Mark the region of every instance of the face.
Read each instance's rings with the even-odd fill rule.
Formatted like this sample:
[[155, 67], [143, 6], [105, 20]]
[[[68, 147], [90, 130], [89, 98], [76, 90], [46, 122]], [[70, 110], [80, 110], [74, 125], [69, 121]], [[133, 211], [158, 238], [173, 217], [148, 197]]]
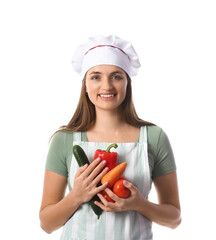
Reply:
[[102, 109], [105, 110], [117, 110], [121, 104], [124, 100], [126, 95], [127, 83], [127, 77], [125, 72], [120, 68], [116, 66], [110, 65], [99, 65], [90, 69], [86, 74], [86, 91], [90, 100], [95, 106], [96, 110]]

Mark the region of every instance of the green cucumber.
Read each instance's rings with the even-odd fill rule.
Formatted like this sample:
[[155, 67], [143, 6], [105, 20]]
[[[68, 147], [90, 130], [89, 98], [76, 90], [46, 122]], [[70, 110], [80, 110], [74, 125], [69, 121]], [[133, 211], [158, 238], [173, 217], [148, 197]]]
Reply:
[[[83, 149], [78, 145], [74, 145], [76, 146], [73, 146], [73, 153], [79, 166], [80, 167], [85, 165], [86, 164], [90, 164], [88, 158], [85, 153]], [[100, 203], [100, 200], [98, 196], [96, 194], [89, 202], [90, 205], [95, 214], [98, 216], [98, 220], [103, 211], [101, 208], [94, 204], [94, 201], [99, 201]], [[102, 183], [100, 183], [96, 186], [98, 186]]]
[[79, 166], [80, 167], [85, 165], [86, 164], [90, 164], [88, 158], [85, 153], [83, 149], [78, 145], [74, 145], [76, 146], [73, 146], [73, 153], [76, 159]]

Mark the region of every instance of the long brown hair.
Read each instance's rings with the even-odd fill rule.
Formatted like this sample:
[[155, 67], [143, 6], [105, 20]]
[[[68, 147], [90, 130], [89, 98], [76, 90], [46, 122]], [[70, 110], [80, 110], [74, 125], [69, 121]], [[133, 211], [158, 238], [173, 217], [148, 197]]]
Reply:
[[[92, 126], [94, 125], [96, 118], [95, 107], [93, 103], [92, 103], [86, 93], [85, 81], [85, 77], [82, 82], [82, 85], [81, 92], [78, 104], [75, 112], [72, 118], [68, 124], [66, 125], [61, 126], [51, 137], [51, 138], [58, 132], [67, 132], [86, 131]], [[126, 74], [128, 83], [127, 84], [126, 96], [121, 106], [122, 108], [122, 114], [123, 118], [127, 123], [136, 127], [139, 127], [149, 125], [155, 125], [155, 124], [143, 120], [139, 118], [137, 114], [133, 103], [132, 96], [132, 90], [131, 81], [130, 77]]]

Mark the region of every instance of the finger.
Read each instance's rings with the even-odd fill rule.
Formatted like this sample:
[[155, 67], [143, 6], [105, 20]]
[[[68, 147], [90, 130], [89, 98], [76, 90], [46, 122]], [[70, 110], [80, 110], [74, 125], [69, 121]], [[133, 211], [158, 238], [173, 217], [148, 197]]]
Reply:
[[[101, 163], [93, 170], [89, 176], [89, 180], [92, 181], [99, 175], [100, 172], [101, 174], [101, 170], [103, 172], [102, 170], [105, 166], [107, 162], [105, 161], [101, 161], [103, 162], [99, 162]], [[106, 168], [105, 167], [106, 171], [106, 172], [110, 169]]]
[[97, 185], [98, 183], [102, 178], [109, 170], [109, 168], [107, 167], [105, 168], [104, 168], [102, 172], [96, 177], [94, 179], [92, 182], [93, 185]]
[[108, 211], [108, 209], [111, 210], [113, 206], [114, 207], [115, 207], [115, 203], [109, 202], [106, 200], [102, 194], [98, 193], [97, 195], [100, 199], [103, 204], [104, 208], [106, 208], [105, 212], [106, 211]]
[[104, 184], [100, 186], [95, 188], [94, 192], [94, 196], [95, 195], [102, 191], [106, 189], [108, 185], [108, 182], [104, 183]]
[[109, 196], [110, 197], [115, 201], [118, 201], [119, 199], [119, 197], [108, 188], [105, 189], [106, 192]]
[[86, 178], [87, 177], [88, 177], [90, 173], [94, 170], [96, 166], [100, 163], [101, 159], [100, 158], [96, 158], [98, 159], [93, 160], [93, 162], [89, 165], [84, 174]]
[[132, 194], [133, 193], [137, 190], [136, 188], [132, 183], [125, 180], [123, 182], [124, 186], [130, 190]]
[[108, 211], [106, 207], [101, 203], [97, 201], [96, 201], [93, 203], [102, 209], [102, 210], [107, 211]]
[[75, 177], [79, 177], [87, 168], [88, 166], [88, 164], [83, 165], [85, 166], [80, 167], [75, 175]]

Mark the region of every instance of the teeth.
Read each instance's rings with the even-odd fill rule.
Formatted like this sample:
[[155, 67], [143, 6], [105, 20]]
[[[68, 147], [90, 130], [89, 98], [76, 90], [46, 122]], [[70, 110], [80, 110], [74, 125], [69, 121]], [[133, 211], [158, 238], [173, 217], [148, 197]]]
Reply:
[[100, 94], [101, 97], [113, 97], [114, 95], [115, 94], [111, 94], [103, 95], [105, 94]]

